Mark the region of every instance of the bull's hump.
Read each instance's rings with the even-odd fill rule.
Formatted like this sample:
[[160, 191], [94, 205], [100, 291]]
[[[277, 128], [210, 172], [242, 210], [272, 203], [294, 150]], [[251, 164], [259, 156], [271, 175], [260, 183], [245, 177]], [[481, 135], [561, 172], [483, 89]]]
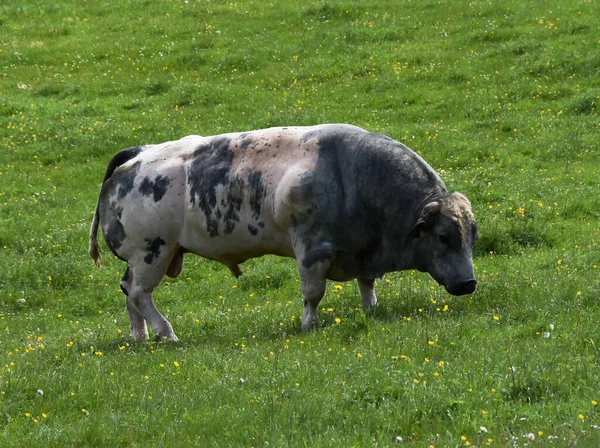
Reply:
[[301, 128], [298, 129], [302, 132], [301, 141], [308, 141], [314, 139], [325, 139], [338, 138], [343, 139], [354, 136], [367, 134], [369, 132], [359, 127], [347, 124], [325, 124], [311, 127]]
[[286, 150], [292, 149], [299, 144], [301, 145], [312, 139], [318, 139], [323, 137], [336, 135], [343, 136], [353, 134], [365, 134], [369, 132], [357, 126], [345, 124], [321, 124], [323, 125], [309, 126], [277, 127], [232, 134], [224, 134], [231, 138], [232, 142], [232, 149], [239, 149], [243, 151], [250, 149], [258, 150], [262, 147], [274, 147]]

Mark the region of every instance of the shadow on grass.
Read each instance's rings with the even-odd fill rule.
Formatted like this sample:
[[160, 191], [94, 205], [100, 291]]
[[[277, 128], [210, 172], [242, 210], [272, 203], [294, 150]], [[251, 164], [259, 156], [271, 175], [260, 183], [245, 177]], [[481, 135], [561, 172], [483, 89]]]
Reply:
[[472, 312], [465, 301], [473, 299], [454, 298], [450, 314], [435, 311], [436, 307], [422, 295], [409, 295], [403, 298], [380, 300], [375, 308], [365, 313], [360, 306], [343, 306], [334, 299], [331, 304], [337, 310], [333, 312], [326, 306], [320, 307], [318, 324], [316, 328], [308, 331], [302, 331], [300, 317], [290, 319], [288, 315], [277, 314], [276, 310], [231, 316], [227, 314], [205, 314], [199, 323], [171, 320], [179, 340], [175, 342], [171, 341], [155, 341], [153, 332], [149, 328], [150, 336], [149, 341], [133, 341], [128, 334], [100, 333], [91, 332], [76, 342], [76, 349], [83, 353], [128, 351], [139, 354], [149, 352], [158, 348], [162, 350], [184, 350], [189, 348], [207, 346], [229, 349], [244, 341], [283, 342], [289, 339], [319, 338], [324, 334], [350, 340], [360, 337], [374, 328], [408, 320], [415, 321], [422, 320], [455, 318], [462, 314]]
[[279, 321], [275, 321], [270, 325], [258, 323], [254, 325], [240, 325], [233, 328], [229, 326], [220, 330], [218, 323], [211, 322], [196, 326], [190, 325], [181, 325], [174, 328], [179, 340], [175, 341], [165, 340], [155, 340], [151, 329], [148, 341], [134, 341], [130, 335], [91, 335], [76, 342], [74, 348], [78, 352], [91, 356], [98, 352], [106, 354], [125, 351], [129, 354], [137, 354], [152, 353], [158, 349], [162, 351], [178, 351], [201, 347], [214, 347], [218, 349], [229, 350], [241, 341], [250, 341], [274, 343], [279, 342], [283, 343], [290, 339], [302, 339], [337, 332], [342, 339], [353, 339], [367, 332], [372, 325], [373, 317], [357, 310], [356, 314], [344, 316], [344, 325], [338, 325], [333, 318], [322, 318], [316, 328], [306, 331], [302, 330], [300, 320], [285, 323], [281, 326]]

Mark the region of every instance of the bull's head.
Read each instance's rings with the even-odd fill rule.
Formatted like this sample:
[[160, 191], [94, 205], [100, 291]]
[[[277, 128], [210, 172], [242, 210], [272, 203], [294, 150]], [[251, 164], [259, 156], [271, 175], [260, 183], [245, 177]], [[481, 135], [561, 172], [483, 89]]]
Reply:
[[477, 225], [468, 199], [460, 193], [453, 193], [445, 198], [431, 202], [425, 205], [412, 232], [415, 263], [417, 269], [423, 272], [427, 272], [452, 295], [461, 295], [470, 294], [475, 291], [477, 282], [475, 278], [472, 257], [472, 250], [477, 238]]

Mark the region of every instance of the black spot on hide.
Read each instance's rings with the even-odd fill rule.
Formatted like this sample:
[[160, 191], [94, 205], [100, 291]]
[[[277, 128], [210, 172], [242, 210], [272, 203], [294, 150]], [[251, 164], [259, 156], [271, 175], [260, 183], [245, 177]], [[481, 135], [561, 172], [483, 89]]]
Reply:
[[[222, 205], [224, 209], [223, 221], [225, 225], [224, 232], [225, 236], [231, 234], [240, 220], [238, 212], [240, 211], [243, 200], [243, 193], [244, 185], [238, 175], [236, 178], [230, 182], [226, 201], [222, 201]], [[217, 217], [220, 219], [221, 211], [217, 209]]]
[[123, 293], [127, 296], [129, 295], [129, 291], [126, 289], [125, 285], [129, 280], [130, 273], [130, 269], [131, 268], [127, 267], [126, 271], [123, 277], [122, 278], [120, 286]]
[[141, 162], [137, 162], [130, 167], [117, 172], [113, 177], [117, 184], [118, 192], [117, 199], [122, 199], [129, 193], [133, 190], [134, 186], [134, 182], [140, 167]]
[[144, 262], [151, 265], [154, 259], [160, 256], [160, 246], [167, 244], [161, 237], [157, 237], [154, 239], [146, 238], [145, 240], [148, 244], [147, 250], [150, 252], [144, 257]]
[[214, 209], [217, 205], [216, 187], [220, 185], [226, 186], [229, 182], [229, 176], [231, 165], [233, 158], [233, 153], [230, 148], [231, 139], [224, 137], [219, 137], [199, 146], [193, 153], [193, 159], [188, 169], [188, 183], [190, 190], [190, 199], [193, 206], [197, 206], [204, 214], [206, 218], [208, 232], [211, 237], [215, 237], [219, 235], [218, 226], [218, 219], [212, 216]]
[[121, 247], [123, 242], [126, 238], [126, 234], [123, 226], [116, 215], [120, 216], [122, 212], [122, 208], [116, 210], [112, 209], [112, 211], [109, 215], [109, 219], [107, 220], [107, 224], [103, 226], [103, 235], [107, 245], [112, 252], [116, 254], [116, 251]]
[[266, 190], [264, 185], [262, 181], [262, 172], [250, 172], [248, 177], [248, 181], [250, 192], [250, 196], [249, 201], [253, 216], [255, 220], [258, 220], [260, 216], [262, 199], [266, 196]]
[[139, 188], [140, 193], [145, 196], [153, 195], [154, 202], [160, 201], [167, 191], [172, 179], [158, 174], [153, 182], [148, 176], [145, 177], [141, 184]]
[[253, 236], [256, 236], [258, 233], [258, 229], [255, 227], [251, 225], [248, 225], [248, 229], [249, 233]]

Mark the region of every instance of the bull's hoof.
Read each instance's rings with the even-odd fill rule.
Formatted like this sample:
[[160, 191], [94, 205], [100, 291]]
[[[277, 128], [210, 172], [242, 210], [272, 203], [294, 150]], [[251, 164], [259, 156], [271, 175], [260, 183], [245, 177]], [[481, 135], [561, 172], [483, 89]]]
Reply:
[[173, 333], [169, 335], [157, 335], [155, 336], [155, 340], [159, 342], [175, 342], [179, 341], [178, 337]]
[[363, 305], [363, 310], [365, 315], [371, 316], [372, 315], [376, 312], [377, 308], [377, 303], [375, 302], [374, 304], [366, 305], [368, 306]]
[[149, 338], [149, 336], [147, 332], [138, 332], [132, 331], [131, 333], [131, 337], [134, 342], [144, 342], [148, 340]]
[[303, 323], [301, 327], [301, 331], [304, 333], [312, 331], [317, 330], [319, 326], [317, 321], [312, 321], [309, 323]]

